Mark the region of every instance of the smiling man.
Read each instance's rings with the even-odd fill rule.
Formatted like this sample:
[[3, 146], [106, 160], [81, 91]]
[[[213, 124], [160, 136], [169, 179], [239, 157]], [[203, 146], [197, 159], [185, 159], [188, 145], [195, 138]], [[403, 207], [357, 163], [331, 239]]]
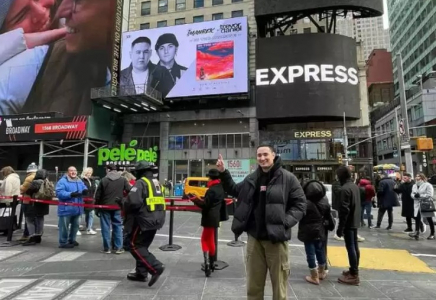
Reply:
[[288, 242], [291, 238], [291, 230], [304, 216], [306, 209], [306, 199], [303, 190], [296, 177], [281, 166], [281, 158], [275, 154], [273, 147], [266, 145], [257, 147], [257, 157], [258, 169], [244, 179], [241, 183], [235, 184], [228, 170], [226, 170], [222, 156], [220, 154], [216, 165], [221, 174], [220, 178], [225, 191], [238, 199], [238, 205], [234, 215], [232, 230], [238, 237], [245, 231], [248, 235], [247, 250], [247, 300], [263, 300], [267, 270], [270, 273], [273, 291], [273, 300], [283, 300], [287, 299], [288, 278], [290, 270]]

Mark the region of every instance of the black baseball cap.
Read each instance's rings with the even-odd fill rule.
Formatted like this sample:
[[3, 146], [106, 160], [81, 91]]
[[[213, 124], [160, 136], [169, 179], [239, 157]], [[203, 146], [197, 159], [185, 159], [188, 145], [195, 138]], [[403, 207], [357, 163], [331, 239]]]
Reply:
[[162, 35], [158, 38], [158, 39], [155, 46], [155, 50], [158, 50], [160, 47], [161, 46], [165, 44], [172, 44], [176, 46], [177, 48], [179, 45], [179, 44], [175, 35], [171, 33], [166, 33]]
[[113, 164], [109, 164], [108, 166], [107, 164], [105, 168], [110, 171], [117, 170], [116, 166]]

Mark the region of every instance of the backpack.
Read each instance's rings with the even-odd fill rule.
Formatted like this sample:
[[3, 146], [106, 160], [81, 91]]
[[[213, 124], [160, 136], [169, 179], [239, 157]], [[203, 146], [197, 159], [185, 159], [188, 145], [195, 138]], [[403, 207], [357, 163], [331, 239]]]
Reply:
[[55, 196], [55, 191], [54, 184], [47, 179], [45, 179], [41, 184], [40, 188], [39, 188], [38, 192], [35, 193], [35, 199], [44, 200], [52, 200]]

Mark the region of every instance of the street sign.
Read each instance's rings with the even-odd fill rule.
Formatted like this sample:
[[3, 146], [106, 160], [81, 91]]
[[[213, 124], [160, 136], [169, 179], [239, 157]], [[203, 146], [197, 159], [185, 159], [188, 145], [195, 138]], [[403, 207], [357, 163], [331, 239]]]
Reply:
[[399, 122], [399, 130], [398, 128], [400, 135], [404, 135], [405, 134], [404, 121], [402, 118]]
[[355, 150], [351, 150], [347, 151], [349, 155], [357, 155], [357, 151]]

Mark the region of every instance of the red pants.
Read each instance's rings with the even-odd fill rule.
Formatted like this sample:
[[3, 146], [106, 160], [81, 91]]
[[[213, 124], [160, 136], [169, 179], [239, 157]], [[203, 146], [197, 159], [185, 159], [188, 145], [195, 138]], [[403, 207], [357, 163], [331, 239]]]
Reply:
[[203, 227], [203, 229], [201, 239], [202, 251], [205, 252], [209, 252], [209, 256], [214, 256], [216, 251], [215, 238], [215, 228], [211, 227]]

